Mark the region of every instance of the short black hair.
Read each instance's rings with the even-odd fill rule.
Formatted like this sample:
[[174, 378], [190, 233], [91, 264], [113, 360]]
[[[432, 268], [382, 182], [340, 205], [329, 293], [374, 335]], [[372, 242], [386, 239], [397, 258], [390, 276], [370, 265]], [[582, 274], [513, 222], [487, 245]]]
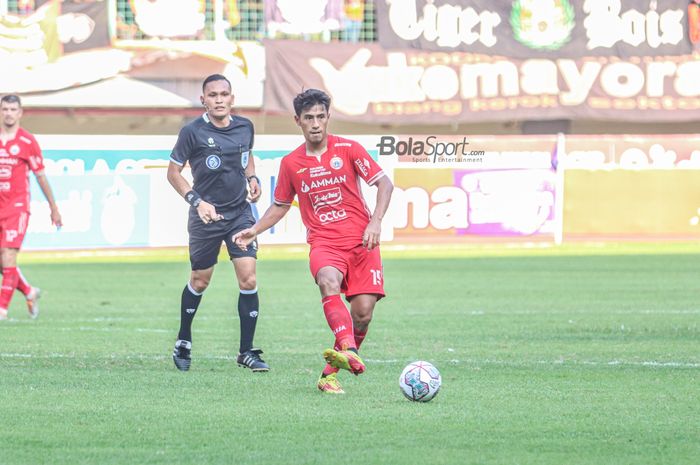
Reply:
[[0, 103], [17, 103], [21, 108], [21, 100], [19, 96], [15, 94], [9, 94], [4, 96], [0, 99]]
[[231, 83], [230, 82], [224, 75], [220, 74], [213, 74], [209, 76], [203, 81], [202, 87], [202, 91], [204, 94], [204, 90], [207, 84], [211, 82], [222, 80], [227, 82], [229, 86], [230, 89], [232, 89]]
[[324, 106], [327, 113], [330, 109], [331, 99], [329, 95], [322, 91], [317, 89], [308, 89], [294, 97], [293, 104], [296, 116], [300, 116], [303, 111], [309, 109], [315, 105], [320, 104]]

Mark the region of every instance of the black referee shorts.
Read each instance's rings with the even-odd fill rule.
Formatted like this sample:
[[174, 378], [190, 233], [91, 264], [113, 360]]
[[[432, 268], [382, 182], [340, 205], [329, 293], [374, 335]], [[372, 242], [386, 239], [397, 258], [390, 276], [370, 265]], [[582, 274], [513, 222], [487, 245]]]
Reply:
[[257, 258], [257, 240], [248, 246], [248, 251], [243, 251], [231, 240], [234, 234], [255, 224], [255, 222], [250, 205], [246, 205], [241, 211], [230, 219], [224, 219], [206, 225], [199, 217], [195, 209], [191, 207], [188, 221], [189, 243], [189, 252], [192, 271], [210, 268], [217, 263], [222, 240], [226, 245], [230, 258], [250, 257]]

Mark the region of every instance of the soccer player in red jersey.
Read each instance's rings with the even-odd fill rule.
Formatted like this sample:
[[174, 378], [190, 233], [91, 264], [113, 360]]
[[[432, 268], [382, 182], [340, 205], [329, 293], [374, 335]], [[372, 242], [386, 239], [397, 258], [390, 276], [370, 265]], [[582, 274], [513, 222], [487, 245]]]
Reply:
[[17, 256], [25, 235], [29, 217], [30, 202], [29, 191], [29, 169], [33, 172], [50, 206], [52, 224], [58, 227], [62, 225], [60, 214], [44, 171], [43, 160], [40, 147], [33, 135], [19, 126], [22, 112], [20, 97], [14, 95], [5, 95], [0, 100], [0, 114], [2, 121], [0, 128], [0, 257], [2, 268], [2, 287], [0, 291], [0, 320], [7, 319], [9, 305], [15, 289], [20, 290], [25, 295], [30, 317], [35, 319], [38, 315], [38, 301], [40, 290], [29, 285], [17, 267]]
[[[383, 285], [383, 269], [379, 249], [381, 222], [390, 202], [393, 185], [381, 168], [358, 142], [326, 133], [329, 117], [330, 97], [320, 90], [310, 89], [294, 97], [295, 121], [303, 133], [306, 142], [282, 159], [274, 195], [274, 202], [254, 226], [236, 234], [233, 239], [243, 250], [261, 233], [279, 222], [288, 211], [296, 194], [303, 222], [307, 229], [307, 241], [310, 245], [310, 270], [320, 290], [325, 317], [335, 337], [334, 348], [323, 351], [327, 364], [318, 382], [318, 389], [328, 393], [344, 393], [337, 379], [338, 369], [345, 369], [356, 375], [363, 373], [366, 368], [357, 351], [366, 335], [376, 302], [385, 296]], [[376, 206], [372, 212], [367, 208], [360, 189], [360, 179], [377, 188]], [[341, 292], [350, 303], [350, 313], [340, 296]]]

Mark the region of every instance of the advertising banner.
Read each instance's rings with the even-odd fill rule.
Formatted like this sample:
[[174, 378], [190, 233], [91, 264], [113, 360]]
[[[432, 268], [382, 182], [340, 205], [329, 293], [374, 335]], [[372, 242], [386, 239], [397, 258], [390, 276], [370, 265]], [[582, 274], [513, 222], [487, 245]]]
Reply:
[[700, 239], [700, 170], [668, 169], [652, 169], [648, 170], [567, 170], [566, 181], [564, 217], [564, 236], [570, 238], [657, 239]]
[[[395, 185], [391, 204], [383, 222], [382, 240], [430, 241], [465, 240], [547, 241], [570, 237], [693, 237], [700, 234], [700, 179], [698, 138], [675, 136], [570, 136], [563, 141], [555, 136], [472, 136], [378, 135], [354, 136], [379, 163]], [[44, 151], [46, 169], [65, 223], [59, 232], [50, 225], [48, 206], [32, 175], [32, 212], [25, 244], [26, 249], [54, 249], [108, 247], [187, 246], [187, 205], [166, 180], [166, 169], [176, 136], [38, 136]], [[302, 135], [284, 136], [259, 135], [254, 150], [256, 170], [263, 186], [261, 199], [251, 207], [257, 218], [271, 205], [281, 158], [303, 142]], [[285, 218], [259, 238], [262, 244], [305, 244], [306, 234], [297, 206], [293, 206]], [[373, 209], [377, 189], [362, 185], [369, 209]], [[459, 158], [454, 154], [466, 146], [468, 155]]]
[[[189, 206], [174, 190], [166, 178], [166, 169], [177, 136], [36, 136], [43, 149], [45, 168], [65, 224], [58, 232], [50, 223], [49, 207], [35, 179], [31, 175], [31, 216], [24, 246], [27, 250], [106, 247], [187, 246], [187, 217]], [[260, 217], [272, 202], [281, 158], [303, 142], [303, 136], [261, 136], [256, 136], [254, 151], [256, 172], [262, 183], [262, 195], [259, 201], [251, 206], [254, 217]], [[259, 237], [262, 244], [305, 244], [306, 234], [298, 207], [293, 206], [283, 220]], [[352, 136], [372, 154], [376, 154], [376, 136]], [[376, 188], [363, 186], [369, 207], [373, 208]], [[387, 225], [381, 239], [390, 241], [392, 229]], [[385, 172], [392, 176], [391, 162], [386, 164]], [[190, 175], [187, 167], [182, 173], [187, 179]]]
[[596, 169], [610, 169], [614, 168], [631, 169], [670, 169], [675, 168], [696, 169], [700, 168], [700, 135], [597, 135], [593, 136], [577, 135], [566, 136], [566, 153], [563, 159], [567, 168]]
[[427, 170], [397, 168], [394, 173], [396, 188], [392, 199], [391, 212], [395, 238], [402, 239], [449, 237], [490, 237], [546, 235], [553, 237], [555, 230], [555, 193], [556, 175], [553, 170], [541, 169], [464, 170], [434, 168]]
[[388, 49], [402, 49], [411, 48], [429, 51], [474, 53], [519, 58], [577, 58], [585, 56], [612, 56], [625, 57], [687, 55], [694, 51], [690, 36], [700, 26], [689, 14], [689, 0], [588, 0], [582, 1], [566, 0], [376, 0], [379, 44]]
[[[259, 43], [222, 40], [168, 40], [170, 32], [177, 35], [184, 23], [198, 22], [195, 12], [202, 4], [199, 0], [176, 2], [167, 1], [153, 2], [146, 0], [133, 2], [137, 23], [157, 35], [146, 40], [124, 40], [112, 42], [109, 33], [109, 1], [88, 2], [49, 0], [29, 16], [0, 15], [0, 94], [15, 93], [23, 94], [23, 102], [26, 107], [95, 108], [132, 107], [175, 108], [200, 107], [201, 82], [207, 75], [217, 73], [225, 75], [231, 82], [236, 94], [237, 107], [261, 108], [265, 66], [264, 49]], [[163, 20], [163, 11], [169, 20]]]
[[301, 48], [297, 41], [265, 41], [266, 55], [265, 106], [270, 111], [292, 113], [292, 99], [304, 88], [318, 88], [326, 90], [332, 98], [334, 118], [365, 123], [394, 124], [422, 124], [428, 121], [435, 124], [513, 120], [556, 119], [605, 119], [631, 121], [687, 121], [700, 119], [700, 54], [690, 55], [621, 58], [614, 56], [551, 59], [547, 58], [523, 59], [469, 54], [464, 52], [433, 52], [414, 49], [386, 50], [376, 44], [333, 44], [307, 43]]

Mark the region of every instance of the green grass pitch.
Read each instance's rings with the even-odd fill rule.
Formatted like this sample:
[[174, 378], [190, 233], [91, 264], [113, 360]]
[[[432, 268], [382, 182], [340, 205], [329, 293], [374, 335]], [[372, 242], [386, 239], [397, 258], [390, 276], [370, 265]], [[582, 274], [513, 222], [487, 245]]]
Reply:
[[[386, 299], [379, 304], [362, 352], [369, 370], [359, 377], [341, 374], [346, 396], [324, 396], [314, 387], [322, 365], [321, 352], [332, 343], [302, 249], [263, 251], [259, 265], [261, 312], [256, 338], [273, 370], [256, 375], [234, 364], [239, 339], [232, 265], [221, 260], [195, 320], [192, 370], [186, 373], [176, 371], [170, 357], [179, 322], [179, 295], [190, 271], [184, 251], [136, 252], [128, 256], [57, 254], [25, 254], [20, 258], [24, 274], [45, 291], [39, 320], [28, 320], [21, 294], [15, 294], [9, 321], [0, 322], [0, 464], [455, 464], [582, 464], [679, 465], [700, 463], [700, 246], [692, 244], [616, 244], [554, 247], [452, 246], [385, 248]], [[405, 364], [420, 358], [434, 363], [442, 373], [444, 387], [432, 403], [409, 403], [399, 392], [398, 376]]]

